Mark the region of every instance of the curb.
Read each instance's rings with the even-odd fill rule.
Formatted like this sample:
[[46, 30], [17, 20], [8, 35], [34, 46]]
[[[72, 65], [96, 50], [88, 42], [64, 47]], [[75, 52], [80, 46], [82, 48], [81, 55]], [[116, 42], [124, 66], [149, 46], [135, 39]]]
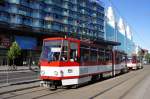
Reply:
[[32, 70], [28, 69], [21, 69], [17, 70], [0, 70], [0, 72], [15, 72], [28, 71], [38, 71], [38, 69], [30, 69]]
[[0, 70], [0, 72], [9, 71], [21, 71], [30, 70], [28, 69], [20, 69], [18, 70]]
[[15, 73], [19, 73], [32, 72], [39, 73], [39, 71], [36, 71], [27, 70], [23, 71], [10, 71], [6, 72], [8, 71], [2, 72], [0, 72], [0, 74], [8, 74]]
[[11, 85], [16, 85], [27, 84], [37, 82], [41, 80], [39, 79], [35, 79], [37, 80], [31, 80], [19, 82], [9, 84]]

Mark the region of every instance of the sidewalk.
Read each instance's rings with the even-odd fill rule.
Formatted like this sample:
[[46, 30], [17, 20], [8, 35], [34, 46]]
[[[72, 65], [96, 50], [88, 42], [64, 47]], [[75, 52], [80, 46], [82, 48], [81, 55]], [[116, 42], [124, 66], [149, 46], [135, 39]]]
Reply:
[[11, 92], [24, 90], [27, 89], [34, 88], [40, 86], [40, 82], [38, 81], [34, 81], [32, 82], [28, 82], [21, 84], [22, 83], [8, 86], [0, 87], [0, 95]]
[[[17, 70], [14, 71], [20, 71], [29, 70], [29, 66], [17, 66]], [[8, 71], [8, 66], [0, 66], [0, 72], [4, 71]], [[31, 69], [35, 70], [38, 69], [38, 66], [31, 66]], [[11, 71], [10, 69], [9, 71]]]

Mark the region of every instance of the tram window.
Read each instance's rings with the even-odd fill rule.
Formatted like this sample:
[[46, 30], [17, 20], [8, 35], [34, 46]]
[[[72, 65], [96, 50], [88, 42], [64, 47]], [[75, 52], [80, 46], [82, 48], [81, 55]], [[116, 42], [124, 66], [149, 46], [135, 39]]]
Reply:
[[91, 49], [90, 58], [92, 62], [97, 62], [97, 50], [95, 49]]
[[132, 62], [132, 58], [130, 57], [128, 57], [127, 60], [128, 63], [131, 63]]
[[107, 53], [105, 53], [105, 61], [109, 61], [109, 54]]
[[88, 47], [84, 48], [85, 47], [82, 47], [80, 52], [81, 58], [80, 58], [82, 63], [83, 62], [89, 61], [89, 55], [90, 57], [89, 52], [89, 51]]
[[64, 40], [63, 42], [61, 54], [60, 60], [63, 61], [67, 61], [68, 59], [68, 41]]
[[132, 63], [136, 63], [137, 59], [137, 57], [136, 56], [132, 56]]
[[77, 52], [78, 46], [78, 44], [76, 43], [70, 43], [70, 61], [77, 61], [77, 57], [78, 55], [77, 56], [78, 50]]
[[45, 59], [49, 61], [58, 61], [59, 60], [59, 56], [61, 51], [61, 41], [46, 41], [45, 40], [44, 45], [42, 50], [41, 59]]
[[119, 64], [120, 62], [120, 58], [121, 58], [118, 52], [115, 52], [115, 64]]
[[110, 61], [112, 58], [112, 56], [110, 52], [108, 51], [106, 51], [105, 55], [105, 59], [106, 61]]
[[120, 53], [118, 57], [120, 58], [118, 59], [121, 64], [122, 61], [123, 63], [125, 59], [123, 55], [121, 54]]
[[105, 56], [103, 51], [99, 51], [98, 56], [98, 61], [100, 62], [104, 61]]

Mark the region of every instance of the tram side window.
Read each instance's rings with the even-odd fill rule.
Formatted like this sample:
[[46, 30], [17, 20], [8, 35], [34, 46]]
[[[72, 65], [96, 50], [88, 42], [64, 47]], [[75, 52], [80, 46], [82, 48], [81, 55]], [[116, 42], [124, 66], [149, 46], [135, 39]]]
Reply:
[[109, 54], [107, 53], [105, 53], [105, 61], [109, 61]]
[[119, 63], [121, 63], [125, 61], [125, 57], [121, 54], [120, 53], [118, 57], [119, 57], [118, 61], [119, 59]]
[[119, 64], [123, 62], [124, 62], [124, 58], [123, 55], [122, 55], [118, 53], [116, 56], [116, 63]]
[[132, 63], [136, 63], [137, 59], [137, 57], [136, 56], [132, 56]]
[[78, 56], [77, 52], [78, 54], [78, 49], [77, 51], [78, 47], [78, 44], [76, 43], [70, 43], [70, 61], [77, 61], [77, 56]]
[[100, 50], [98, 54], [98, 61], [99, 63], [103, 63], [105, 60], [105, 58], [104, 51], [102, 51]]
[[116, 52], [115, 57], [115, 63], [118, 64], [120, 63], [120, 58], [121, 58], [118, 52], [117, 54]]
[[105, 53], [105, 60], [106, 62], [110, 62], [112, 59], [112, 57], [111, 52], [107, 51]]
[[93, 62], [97, 62], [97, 50], [95, 49], [91, 49], [90, 58], [92, 63]]
[[89, 50], [87, 46], [87, 48], [83, 47], [82, 47], [80, 53], [81, 55], [80, 59], [82, 63], [83, 62], [89, 61], [89, 55], [90, 57], [89, 53]]

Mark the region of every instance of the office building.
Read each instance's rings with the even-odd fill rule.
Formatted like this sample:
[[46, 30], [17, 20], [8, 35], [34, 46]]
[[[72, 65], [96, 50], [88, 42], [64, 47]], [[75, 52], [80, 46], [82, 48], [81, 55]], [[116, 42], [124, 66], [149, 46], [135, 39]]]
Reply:
[[93, 40], [97, 39], [104, 39], [104, 8], [103, 3], [99, 0], [0, 0], [0, 61], [0, 65], [5, 65], [7, 62], [7, 53], [9, 48], [13, 41], [17, 41], [22, 50], [22, 52], [18, 62], [16, 62], [20, 64], [18, 65], [24, 65], [28, 64], [32, 61], [37, 64], [40, 53], [43, 38], [49, 37], [60, 36], [71, 36], [82, 39], [89, 39]]

